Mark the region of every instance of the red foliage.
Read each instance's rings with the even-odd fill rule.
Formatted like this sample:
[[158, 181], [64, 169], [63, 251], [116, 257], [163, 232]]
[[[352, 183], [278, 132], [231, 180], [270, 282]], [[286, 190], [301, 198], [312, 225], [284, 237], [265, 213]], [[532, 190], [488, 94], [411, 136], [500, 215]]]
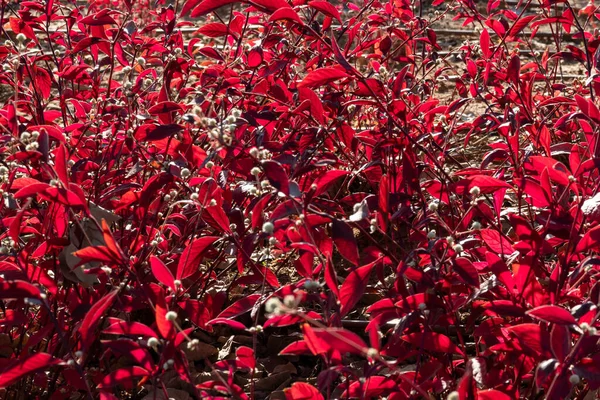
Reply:
[[[599, 304], [600, 300], [600, 186], [599, 35], [589, 30], [600, 17], [592, 3], [578, 11], [569, 1], [510, 4], [490, 0], [484, 6], [471, 1], [307, 1], [268, 0], [102, 1], [85, 6], [50, 0], [3, 2], [0, 16], [5, 42], [1, 45], [0, 162], [0, 388], [3, 398], [17, 398], [19, 392], [39, 399], [176, 397], [253, 399], [416, 398], [485, 399], [524, 398], [583, 398], [600, 390]], [[451, 20], [468, 28], [469, 39], [456, 47], [444, 26]], [[586, 71], [580, 79], [567, 78], [562, 67]], [[552, 45], [540, 50], [539, 37], [551, 38]]]

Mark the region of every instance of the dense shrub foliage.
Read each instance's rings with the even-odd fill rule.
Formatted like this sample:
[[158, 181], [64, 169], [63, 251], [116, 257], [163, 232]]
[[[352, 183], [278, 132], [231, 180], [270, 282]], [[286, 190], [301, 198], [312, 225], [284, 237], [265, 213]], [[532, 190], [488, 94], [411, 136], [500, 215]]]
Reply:
[[598, 344], [600, 220], [600, 80], [596, 5], [558, 0], [474, 3], [470, 0], [311, 1], [264, 0], [102, 1], [86, 4], [48, 0], [2, 2], [0, 17], [2, 29], [0, 88], [0, 218], [0, 395], [7, 399], [351, 399], [440, 399], [595, 398], [600, 384], [600, 348]]

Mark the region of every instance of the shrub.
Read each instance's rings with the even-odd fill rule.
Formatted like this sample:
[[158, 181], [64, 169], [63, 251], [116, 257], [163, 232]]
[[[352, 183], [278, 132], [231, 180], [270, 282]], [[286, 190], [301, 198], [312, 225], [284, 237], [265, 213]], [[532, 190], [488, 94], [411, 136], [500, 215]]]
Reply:
[[36, 0], [2, 4], [3, 31], [0, 122], [2, 218], [0, 257], [0, 387], [5, 398], [158, 398], [417, 399], [585, 398], [600, 388], [598, 319], [600, 251], [598, 60], [597, 8], [591, 3], [578, 10], [569, 1], [511, 4], [489, 1], [486, 8], [464, 0], [366, 2], [189, 0], [170, 4], [126, 1], [88, 4]]

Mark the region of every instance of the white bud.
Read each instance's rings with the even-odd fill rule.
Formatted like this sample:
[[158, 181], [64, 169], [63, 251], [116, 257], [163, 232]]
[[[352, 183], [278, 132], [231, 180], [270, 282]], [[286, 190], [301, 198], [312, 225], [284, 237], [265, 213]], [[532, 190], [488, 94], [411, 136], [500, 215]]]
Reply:
[[477, 197], [481, 192], [480, 188], [477, 186], [473, 186], [469, 191], [472, 196]]
[[379, 356], [379, 352], [377, 349], [373, 348], [369, 348], [366, 353], [367, 357], [372, 358], [376, 358]]
[[252, 147], [249, 151], [249, 153], [252, 157], [257, 158], [259, 155], [259, 151], [256, 147]]
[[147, 343], [148, 347], [155, 348], [159, 345], [159, 341], [158, 339], [154, 337], [150, 337], [147, 341]]
[[438, 209], [438, 203], [436, 202], [431, 202], [430, 204], [429, 202], [428, 208], [430, 212], [436, 212]]
[[283, 300], [283, 303], [286, 307], [291, 308], [295, 308], [297, 304], [297, 301], [295, 296], [290, 294], [291, 295], [286, 295]]
[[272, 234], [274, 230], [274, 224], [271, 222], [265, 222], [262, 227], [262, 232], [266, 234]]
[[170, 321], [174, 321], [176, 320], [178, 316], [176, 312], [172, 311], [168, 311], [165, 316], [166, 320]]
[[181, 177], [185, 179], [186, 178], [187, 178], [191, 175], [191, 171], [187, 168], [183, 168], [180, 173]]
[[18, 33], [20, 34], [17, 34], [16, 38], [18, 42], [22, 43], [26, 41], [27, 39], [27, 37], [22, 33]]
[[261, 173], [261, 172], [260, 168], [256, 167], [253, 167], [251, 170], [251, 175], [256, 176], [260, 175]]
[[267, 313], [274, 314], [278, 314], [282, 306], [282, 303], [280, 299], [276, 297], [271, 297], [266, 301], [265, 306], [265, 310]]
[[448, 394], [450, 395], [447, 396], [447, 400], [460, 400], [460, 396], [458, 392], [456, 391], [454, 391]]
[[199, 194], [197, 193], [193, 193], [190, 195], [190, 199], [193, 201], [198, 200], [199, 196]]
[[427, 235], [428, 239], [432, 240], [436, 238], [437, 234], [436, 230], [432, 229], [434, 230], [429, 231]]
[[460, 244], [456, 244], [452, 247], [453, 249], [456, 253], [461, 253], [463, 250], [463, 246]]
[[480, 222], [476, 221], [474, 222], [473, 222], [472, 226], [472, 230], [480, 230], [482, 226]]

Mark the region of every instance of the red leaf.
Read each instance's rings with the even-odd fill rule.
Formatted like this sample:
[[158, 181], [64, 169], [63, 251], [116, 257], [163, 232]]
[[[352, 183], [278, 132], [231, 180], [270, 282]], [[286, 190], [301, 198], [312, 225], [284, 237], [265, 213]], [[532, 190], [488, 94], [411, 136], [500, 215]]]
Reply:
[[170, 137], [175, 134], [185, 129], [177, 124], [158, 125], [152, 124], [144, 124], [137, 128], [134, 135], [137, 140], [144, 141], [156, 141], [164, 139]]
[[584, 252], [596, 247], [600, 244], [600, 225], [599, 225], [587, 231], [578, 243], [575, 252], [580, 253]]
[[484, 175], [476, 175], [460, 180], [456, 185], [456, 193], [462, 195], [468, 195], [470, 190], [474, 187], [478, 187], [481, 194], [491, 194], [502, 188], [511, 188], [511, 186], [506, 182], [496, 178], [490, 176]]
[[108, 334], [121, 335], [151, 337], [155, 337], [157, 336], [156, 332], [146, 325], [139, 322], [131, 321], [131, 322], [109, 317], [108, 320], [110, 324], [106, 329], [101, 332]]
[[49, 99], [51, 92], [52, 80], [49, 72], [43, 68], [33, 65], [31, 68], [32, 79], [34, 84], [34, 88], [41, 94], [44, 99]]
[[531, 310], [527, 311], [527, 314], [535, 318], [546, 322], [558, 324], [563, 325], [572, 325], [577, 323], [577, 322], [571, 313], [565, 309], [554, 305], [543, 305]]
[[521, 66], [520, 61], [520, 57], [518, 54], [514, 54], [509, 61], [509, 64], [507, 70], [507, 81], [512, 82], [516, 85], [518, 85], [520, 76], [520, 70]]
[[164, 339], [171, 340], [176, 336], [175, 328], [173, 322], [165, 318], [168, 311], [166, 302], [164, 289], [156, 284], [152, 283], [148, 286], [149, 290], [149, 293], [154, 304], [155, 312], [155, 318], [158, 331]]
[[148, 114], [153, 115], [157, 115], [165, 113], [169, 113], [175, 111], [184, 111], [183, 107], [179, 104], [174, 102], [169, 101], [165, 101], [156, 104], [148, 109]]
[[287, 2], [286, 0], [252, 0], [252, 4], [254, 5], [258, 5], [266, 9], [271, 12], [284, 8], [290, 8], [290, 6]]
[[470, 260], [466, 258], [462, 257], [457, 257], [454, 262], [454, 269], [463, 280], [466, 283], [472, 286], [479, 288], [480, 285], [479, 280], [479, 275], [476, 269]]
[[482, 238], [485, 243], [490, 249], [496, 253], [501, 254], [510, 255], [515, 251], [510, 242], [504, 237], [496, 230], [490, 229], [482, 229], [480, 232]]
[[14, 195], [15, 198], [30, 197], [39, 193], [51, 187], [49, 184], [40, 182], [36, 183], [32, 183], [24, 187], [17, 191]]
[[300, 18], [296, 12], [291, 8], [280, 8], [274, 12], [271, 16], [268, 21], [271, 22], [279, 20], [288, 20], [293, 21], [297, 23], [302, 26], [304, 25], [303, 21]]
[[[325, 192], [329, 187], [331, 185], [338, 179], [344, 176], [349, 174], [349, 171], [339, 170], [329, 170], [314, 180], [312, 184], [316, 185], [316, 189], [314, 195], [317, 196]], [[310, 182], [308, 182], [307, 187], [304, 187], [304, 190], [308, 190], [310, 187]]]
[[538, 17], [537, 15], [528, 15], [530, 16], [525, 16], [516, 21], [507, 33], [507, 37], [511, 37], [513, 38], [517, 36], [531, 21]]
[[27, 282], [19, 280], [14, 280], [10, 281], [4, 281], [0, 282], [0, 299], [21, 299], [26, 298], [39, 299], [41, 293], [39, 289], [35, 286]]
[[523, 348], [538, 355], [541, 355], [550, 349], [550, 335], [547, 331], [537, 324], [531, 323], [527, 323], [509, 327], [506, 329], [515, 335], [519, 339], [519, 343], [523, 346]]
[[339, 294], [339, 300], [341, 304], [341, 308], [340, 313], [342, 317], [348, 314], [358, 302], [362, 296], [368, 283], [370, 273], [373, 268], [380, 259], [379, 259], [374, 262], [353, 270], [341, 286]]
[[240, 346], [236, 351], [236, 361], [241, 365], [239, 366], [245, 367], [250, 369], [254, 369], [256, 365], [255, 355], [253, 349], [245, 346]]
[[343, 257], [355, 265], [359, 265], [359, 257], [357, 243], [352, 228], [346, 222], [336, 219], [332, 220], [332, 238], [338, 250]]
[[312, 7], [326, 15], [337, 20], [338, 22], [342, 23], [341, 16], [339, 12], [336, 7], [327, 1], [311, 1], [307, 4]]
[[497, 390], [491, 389], [487, 389], [489, 390], [479, 390], [477, 393], [477, 399], [480, 400], [510, 400], [514, 398], [511, 396]]
[[46, 200], [62, 204], [66, 206], [73, 207], [85, 207], [86, 205], [82, 199], [78, 195], [72, 191], [64, 188], [54, 187], [49, 187], [39, 193], [40, 197]]
[[210, 247], [220, 237], [214, 236], [206, 236], [195, 240], [190, 243], [180, 256], [177, 269], [176, 278], [180, 280], [192, 275], [198, 271], [199, 264], [202, 258], [204, 251]]
[[298, 92], [300, 100], [305, 101], [305, 100], [309, 101], [311, 115], [318, 121], [323, 124], [325, 124], [325, 119], [324, 108], [320, 98], [316, 95], [314, 91], [306, 88], [299, 88]]
[[175, 280], [171, 272], [163, 262], [156, 256], [152, 255], [150, 258], [150, 264], [152, 272], [156, 279], [161, 283], [170, 288], [174, 291], [177, 291], [174, 282]]
[[307, 383], [301, 382], [294, 382], [290, 388], [283, 389], [287, 400], [320, 400], [324, 399], [323, 395], [313, 386]]
[[81, 345], [85, 352], [96, 338], [95, 331], [101, 321], [104, 314], [112, 304], [118, 293], [118, 289], [115, 289], [96, 302], [87, 313], [82, 322], [78, 330], [81, 338]]
[[304, 324], [303, 327], [304, 338], [310, 350], [314, 355], [325, 354], [330, 354], [330, 352], [338, 352], [342, 354], [348, 353], [353, 354], [363, 354], [368, 348], [365, 342], [356, 334], [342, 328], [312, 328], [309, 324]]
[[65, 186], [68, 186], [69, 182], [69, 176], [67, 168], [68, 154], [62, 142], [57, 149], [55, 153], [55, 162], [54, 169], [58, 177]]
[[32, 354], [19, 359], [13, 360], [0, 369], [0, 388], [5, 388], [15, 383], [24, 377], [36, 371], [56, 365], [61, 364], [61, 360], [55, 358], [51, 355], [46, 353], [41, 352], [39, 353]]
[[259, 67], [262, 63], [264, 59], [263, 52], [262, 48], [258, 46], [254, 46], [249, 52], [247, 56], [247, 64], [249, 68], [255, 68]]
[[214, 206], [208, 206], [204, 208], [206, 212], [203, 217], [203, 218], [207, 223], [215, 228], [220, 230], [223, 232], [230, 234], [232, 233], [230, 226], [230, 222], [226, 214], [221, 205], [218, 204]]
[[85, 38], [79, 41], [76, 45], [71, 51], [72, 56], [73, 55], [77, 53], [87, 49], [92, 46], [97, 45], [101, 43], [109, 43], [108, 40], [98, 37], [85, 37]]
[[215, 22], [213, 23], [209, 23], [204, 25], [197, 30], [196, 33], [213, 38], [215, 38], [229, 35], [234, 33], [228, 29], [228, 26], [222, 23]]
[[104, 377], [98, 386], [100, 388], [104, 388], [113, 387], [119, 385], [133, 385], [133, 379], [143, 377], [151, 375], [147, 370], [141, 367], [135, 366], [130, 367], [125, 367], [114, 371]]
[[512, 292], [515, 287], [515, 282], [511, 273], [505, 263], [495, 254], [491, 252], [486, 252], [486, 259], [490, 268], [499, 281], [505, 285], [508, 290]]
[[385, 397], [383, 394], [398, 388], [398, 383], [393, 377], [385, 376], [371, 376], [361, 380], [352, 382], [347, 390], [341, 394], [340, 399], [351, 398], [355, 398], [372, 399]]
[[286, 195], [289, 195], [289, 180], [286, 172], [282, 165], [275, 161], [269, 160], [267, 161], [263, 161], [261, 165], [270, 184], [278, 190]]
[[224, 318], [233, 318], [238, 316], [250, 310], [255, 306], [256, 302], [260, 299], [261, 295], [255, 294], [244, 297], [237, 301], [219, 314], [217, 318], [221, 319]]
[[490, 37], [489, 33], [487, 29], [483, 29], [480, 36], [480, 47], [483, 54], [485, 58], [490, 58], [492, 54], [492, 50], [490, 44]]
[[237, 3], [237, 0], [203, 0], [199, 5], [192, 10], [191, 15], [193, 18], [201, 16], [208, 14], [208, 13], [228, 4]]
[[108, 25], [112, 24], [116, 24], [116, 21], [110, 16], [111, 10], [109, 9], [104, 9], [96, 13], [81, 19], [79, 22], [85, 25], [96, 26]]
[[461, 355], [464, 355], [463, 351], [453, 343], [451, 339], [445, 335], [433, 332], [415, 332], [402, 337], [403, 340], [415, 346], [431, 352], [452, 353]]
[[311, 72], [299, 83], [297, 84], [297, 88], [304, 87], [314, 88], [322, 86], [339, 79], [345, 78], [349, 76], [346, 72], [337, 68], [331, 67], [324, 67]]

